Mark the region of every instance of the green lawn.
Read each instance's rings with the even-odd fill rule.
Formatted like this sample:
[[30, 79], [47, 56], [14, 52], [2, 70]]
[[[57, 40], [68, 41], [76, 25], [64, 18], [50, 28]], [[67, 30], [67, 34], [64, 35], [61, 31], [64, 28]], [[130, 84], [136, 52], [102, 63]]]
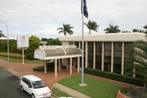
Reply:
[[[22, 55], [17, 53], [10, 53], [10, 62], [14, 62], [21, 63], [22, 61]], [[25, 63], [36, 64], [41, 64], [43, 63], [39, 60], [29, 60], [25, 58]], [[4, 53], [0, 52], [0, 59], [7, 60], [5, 61], [9, 60], [7, 58], [7, 53]]]
[[80, 76], [73, 76], [71, 77], [70, 77], [66, 79], [60, 81], [59, 83], [74, 89], [83, 93], [87, 95], [92, 97], [93, 98], [115, 98], [118, 91], [119, 90], [122, 88], [121, 86], [107, 82], [100, 80], [102, 81], [98, 80], [95, 80], [87, 76], [85, 77], [85, 81], [87, 85], [88, 86], [82, 87], [79, 86], [80, 80]]
[[62, 96], [67, 97], [71, 96], [55, 88], [53, 88], [52, 91], [53, 96], [58, 97], [64, 97]]

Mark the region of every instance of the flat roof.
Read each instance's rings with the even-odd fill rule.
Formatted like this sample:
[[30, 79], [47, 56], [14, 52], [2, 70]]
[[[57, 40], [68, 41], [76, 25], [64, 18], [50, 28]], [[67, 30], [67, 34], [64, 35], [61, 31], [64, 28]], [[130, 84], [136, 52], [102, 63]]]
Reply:
[[[123, 42], [132, 42], [140, 40], [142, 40], [146, 41], [147, 39], [144, 33], [110, 33], [104, 34], [106, 33], [101, 33], [99, 34], [94, 34], [84, 35], [84, 41], [102, 41], [106, 42], [110, 41]], [[63, 42], [81, 41], [81, 35], [72, 35], [70, 36], [64, 36], [59, 38], [60, 41]]]

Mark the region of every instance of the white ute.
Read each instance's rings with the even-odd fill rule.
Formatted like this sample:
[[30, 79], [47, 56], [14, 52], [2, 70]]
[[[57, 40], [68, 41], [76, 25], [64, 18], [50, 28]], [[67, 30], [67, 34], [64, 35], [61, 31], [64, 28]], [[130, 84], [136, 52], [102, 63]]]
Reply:
[[42, 80], [43, 79], [38, 78], [37, 76], [31, 75], [24, 75], [26, 76], [22, 76], [20, 79], [20, 84], [21, 90], [23, 90], [30, 94], [32, 97], [33, 98], [47, 98], [51, 97], [51, 91], [50, 90], [45, 84]]

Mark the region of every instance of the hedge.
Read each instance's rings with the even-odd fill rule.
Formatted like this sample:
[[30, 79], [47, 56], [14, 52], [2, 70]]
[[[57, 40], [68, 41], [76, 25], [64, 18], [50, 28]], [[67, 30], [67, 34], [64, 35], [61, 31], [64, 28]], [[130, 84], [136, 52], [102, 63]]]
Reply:
[[129, 84], [138, 85], [139, 86], [143, 86], [143, 82], [142, 79], [135, 78], [126, 76], [124, 76], [114, 73], [107, 72], [93, 69], [90, 68], [86, 68], [84, 69], [85, 73], [97, 76], [106, 78], [118, 81], [125, 82]]
[[[54, 63], [47, 63], [47, 71], [49, 72], [54, 71]], [[36, 66], [38, 67], [34, 67], [33, 70], [36, 71], [42, 71], [43, 73], [44, 69], [44, 66]]]

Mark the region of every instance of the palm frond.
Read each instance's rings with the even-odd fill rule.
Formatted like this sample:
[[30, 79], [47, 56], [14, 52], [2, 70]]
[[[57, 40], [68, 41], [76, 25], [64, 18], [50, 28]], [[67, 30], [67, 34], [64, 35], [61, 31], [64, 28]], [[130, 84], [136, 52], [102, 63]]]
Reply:
[[63, 30], [63, 28], [61, 27], [59, 28], [56, 29], [58, 30]]

